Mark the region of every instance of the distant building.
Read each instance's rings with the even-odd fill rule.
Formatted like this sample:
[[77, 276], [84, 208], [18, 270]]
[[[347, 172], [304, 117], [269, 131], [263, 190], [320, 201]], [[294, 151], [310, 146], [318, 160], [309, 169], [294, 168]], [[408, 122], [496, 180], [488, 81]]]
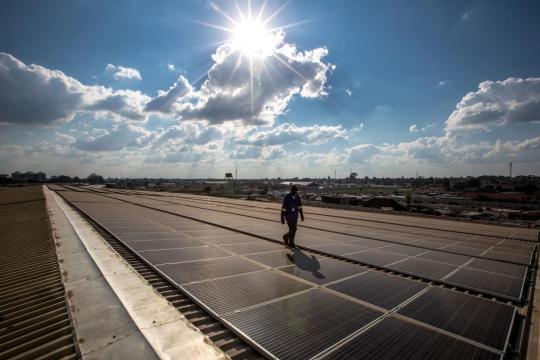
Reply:
[[359, 175], [355, 172], [352, 172], [349, 177], [351, 181], [352, 180], [356, 180], [358, 176]]
[[25, 173], [24, 174], [17, 171], [11, 174], [11, 178], [15, 181], [20, 182], [43, 182], [47, 181], [47, 178], [45, 173], [41, 172], [36, 173], [29, 171]]

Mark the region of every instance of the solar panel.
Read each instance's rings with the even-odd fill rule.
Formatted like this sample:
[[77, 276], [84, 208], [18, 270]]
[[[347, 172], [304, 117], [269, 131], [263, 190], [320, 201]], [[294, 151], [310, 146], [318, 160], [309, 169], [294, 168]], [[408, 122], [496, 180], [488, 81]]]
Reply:
[[200, 260], [230, 256], [232, 255], [220, 249], [212, 247], [193, 247], [193, 248], [159, 250], [138, 251], [140, 255], [153, 264], [160, 264], [182, 262], [187, 261]]
[[513, 306], [492, 301], [446, 289], [434, 287], [398, 311], [401, 314], [442, 329], [503, 351], [513, 319], [515, 310]]
[[383, 246], [389, 245], [389, 243], [388, 242], [375, 240], [362, 238], [356, 238], [346, 242], [351, 243], [365, 247], [372, 248], [377, 248]]
[[122, 234], [121, 237], [123, 241], [151, 240], [166, 239], [187, 238], [188, 236], [179, 232], [167, 231], [169, 232], [160, 232], [144, 233], [140, 233]]
[[481, 254], [481, 253], [485, 251], [484, 249], [480, 249], [466, 246], [461, 244], [459, 245], [451, 245], [447, 247], [445, 247], [439, 250], [441, 250], [451, 252], [453, 252], [466, 255], [477, 256]]
[[448, 253], [441, 251], [431, 251], [425, 254], [419, 255], [419, 259], [420, 258], [451, 264], [459, 266], [462, 265], [471, 259], [470, 257], [456, 254]]
[[473, 345], [409, 322], [392, 317], [388, 317], [331, 353], [323, 359], [329, 359], [398, 360], [441, 359], [448, 360], [499, 360], [501, 356], [497, 354]]
[[426, 278], [432, 279], [439, 280], [457, 268], [458, 267], [453, 265], [417, 258], [411, 258], [395, 264], [387, 266], [390, 268], [402, 272]]
[[376, 249], [370, 250], [352, 254], [346, 254], [345, 257], [362, 262], [373, 265], [384, 266], [391, 263], [407, 258], [407, 256], [403, 255]]
[[285, 247], [283, 245], [279, 245], [268, 241], [262, 240], [255, 238], [251, 238], [255, 241], [251, 243], [247, 243], [228, 245], [221, 245], [222, 248], [241, 255], [245, 254], [249, 254], [272, 251], [281, 250]]
[[311, 286], [271, 270], [265, 270], [265, 271], [250, 273], [223, 279], [219, 279], [185, 286], [185, 289], [220, 315], [236, 310], [292, 294], [309, 288]]
[[[279, 269], [284, 272], [318, 284], [323, 284], [343, 278], [366, 271], [366, 268], [353, 264], [343, 262], [338, 260], [325, 258], [317, 258], [307, 262], [302, 262]], [[294, 258], [303, 252], [295, 251]]]
[[322, 290], [317, 289], [248, 310], [224, 316], [224, 319], [245, 334], [275, 357], [281, 359], [307, 359], [315, 355], [359, 329], [383, 314], [369, 308], [328, 293]]
[[502, 252], [493, 250], [489, 250], [484, 256], [484, 257], [497, 260], [503, 260], [510, 261], [526, 265], [530, 265], [532, 256], [530, 255], [524, 256], [522, 255], [510, 254], [506, 252]]
[[298, 264], [304, 262], [314, 261], [316, 257], [314, 255], [301, 252], [297, 252], [297, 256], [292, 256], [293, 252], [289, 250], [284, 250], [280, 251], [276, 251], [264, 253], [247, 255], [246, 257], [253, 260], [265, 265], [272, 267], [277, 267], [290, 265], [294, 264]]
[[418, 281], [409, 280], [401, 277], [383, 273], [378, 271], [370, 271], [363, 274], [328, 286], [330, 288], [356, 298], [386, 309], [392, 309], [403, 302], [427, 287], [428, 285]]
[[445, 280], [449, 283], [464, 287], [473, 289], [481, 292], [485, 292], [511, 299], [520, 300], [524, 280], [512, 277], [471, 269], [463, 268]]
[[395, 245], [391, 245], [383, 248], [384, 250], [410, 256], [413, 256], [418, 255], [427, 251], [426, 249], [416, 247], [412, 246], [402, 245], [397, 244]]
[[139, 251], [158, 249], [170, 249], [177, 248], [194, 247], [206, 245], [200, 241], [193, 239], [165, 239], [163, 240], [155, 240], [137, 241], [125, 242], [133, 249]]
[[526, 275], [527, 270], [526, 266], [495, 261], [483, 259], [475, 259], [465, 267], [492, 272], [515, 277], [522, 278]]
[[240, 234], [234, 235], [217, 236], [207, 237], [202, 237], [198, 239], [206, 243], [218, 245], [224, 244], [228, 244], [245, 243], [254, 241], [254, 237]]
[[312, 248], [316, 250], [333, 254], [338, 255], [342, 255], [348, 253], [356, 252], [361, 251], [368, 250], [369, 248], [353, 244], [347, 243], [339, 243], [334, 243], [322, 245], [312, 246]]
[[262, 267], [242, 258], [234, 256], [230, 257], [210, 260], [160, 265], [156, 267], [178, 284], [182, 284], [209, 279], [251, 272], [262, 269]]

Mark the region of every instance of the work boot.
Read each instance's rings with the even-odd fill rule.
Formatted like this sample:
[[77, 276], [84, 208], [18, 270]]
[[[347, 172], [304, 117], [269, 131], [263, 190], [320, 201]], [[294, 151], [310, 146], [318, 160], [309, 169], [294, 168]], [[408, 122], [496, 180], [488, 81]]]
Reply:
[[287, 233], [283, 235], [283, 238], [285, 246], [289, 247], [289, 240], [288, 233]]

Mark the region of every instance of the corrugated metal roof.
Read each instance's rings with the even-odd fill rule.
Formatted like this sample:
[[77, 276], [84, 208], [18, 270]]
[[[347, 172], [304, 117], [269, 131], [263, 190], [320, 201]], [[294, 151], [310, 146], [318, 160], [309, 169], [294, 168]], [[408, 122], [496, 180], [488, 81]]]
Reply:
[[0, 189], [0, 277], [0, 359], [74, 359], [78, 357], [68, 309], [66, 304], [65, 293], [58, 264], [55, 246], [42, 190], [39, 185], [19, 188]]

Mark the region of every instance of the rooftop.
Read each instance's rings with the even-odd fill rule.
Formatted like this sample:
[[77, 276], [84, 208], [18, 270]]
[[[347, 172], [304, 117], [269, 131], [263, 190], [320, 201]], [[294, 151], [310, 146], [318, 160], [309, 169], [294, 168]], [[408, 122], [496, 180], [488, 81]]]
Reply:
[[[305, 207], [306, 221], [299, 224], [296, 243], [300, 246], [294, 251], [283, 247], [281, 238], [286, 228], [279, 223], [280, 204], [171, 193], [49, 185], [48, 203], [52, 198], [67, 209], [73, 207], [81, 218], [73, 227], [93, 227], [104, 241], [180, 312], [219, 350], [213, 354], [241, 358], [261, 357], [290, 359], [317, 358], [459, 358], [511, 359], [536, 354], [535, 341], [527, 348], [534, 296], [537, 255], [537, 232], [530, 229], [376, 213]], [[204, 331], [209, 328], [220, 328], [227, 336]], [[538, 336], [533, 328], [530, 340], [536, 340]], [[93, 259], [98, 264], [101, 252]], [[153, 348], [153, 342], [141, 331]], [[179, 298], [182, 306], [175, 306]]]

